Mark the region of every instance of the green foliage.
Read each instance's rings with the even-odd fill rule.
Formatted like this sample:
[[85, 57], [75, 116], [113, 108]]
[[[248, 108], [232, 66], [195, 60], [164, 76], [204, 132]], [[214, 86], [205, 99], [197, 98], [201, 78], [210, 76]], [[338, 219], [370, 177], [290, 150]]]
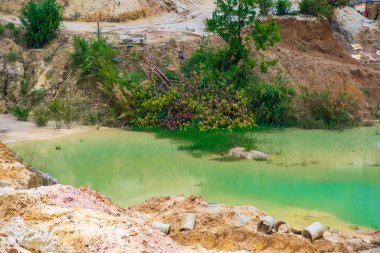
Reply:
[[126, 76], [123, 81], [129, 83], [139, 84], [140, 83], [145, 80], [146, 80], [146, 77], [144, 71], [140, 68], [134, 71], [129, 72]]
[[81, 117], [81, 120], [82, 124], [87, 125], [94, 125], [98, 123], [97, 117], [96, 113], [90, 112], [85, 114]]
[[4, 30], [4, 26], [0, 23], [0, 36], [3, 34], [5, 29]]
[[195, 112], [194, 120], [197, 127], [201, 130], [223, 128], [242, 127], [250, 127], [254, 125], [253, 116], [248, 110], [247, 105], [247, 100], [241, 92], [234, 93], [224, 95], [220, 93], [212, 94], [201, 94], [198, 99], [193, 101]]
[[5, 26], [4, 24], [4, 28], [5, 28], [11, 31], [11, 32], [16, 30], [16, 27], [14, 23], [10, 22], [8, 22]]
[[20, 59], [21, 59], [21, 55], [20, 52], [15, 51], [11, 50], [5, 54], [5, 57], [8, 62], [14, 62]]
[[327, 0], [301, 0], [299, 3], [299, 11], [301, 14], [305, 14], [309, 15], [318, 16], [330, 17], [332, 14], [333, 10], [333, 6], [328, 3]]
[[28, 86], [29, 84], [27, 79], [22, 79], [20, 82], [20, 95], [23, 96], [27, 95], [28, 91]]
[[64, 103], [62, 100], [58, 99], [53, 99], [49, 104], [48, 106], [50, 114], [55, 123], [56, 128], [61, 128], [61, 122], [63, 118], [64, 114]]
[[217, 91], [214, 93], [209, 92], [205, 93], [201, 92], [188, 92], [184, 86], [176, 86], [169, 89], [158, 89], [152, 85], [146, 87], [134, 84], [128, 86], [131, 93], [131, 102], [128, 113], [129, 123], [135, 126], [153, 128], [160, 127], [172, 130], [177, 129], [184, 129], [194, 127], [204, 130], [214, 128], [248, 127], [253, 126], [253, 119], [247, 108], [247, 102], [244, 96], [239, 91], [231, 94], [225, 93], [223, 94]]
[[178, 98], [182, 92], [180, 87], [175, 87], [171, 89], [167, 90], [162, 90], [156, 89], [152, 84], [147, 87], [134, 84], [131, 84], [129, 88], [132, 94], [132, 100], [131, 104], [129, 108], [128, 115], [131, 124], [142, 127], [156, 127], [160, 125], [160, 120], [164, 118], [170, 105]]
[[350, 1], [348, 0], [328, 0], [329, 5], [335, 8], [342, 6], [346, 6], [350, 4]]
[[291, 5], [292, 5], [291, 1], [289, 0], [277, 0], [276, 5], [276, 14], [279, 15], [285, 15], [290, 14]]
[[357, 98], [345, 91], [340, 91], [333, 93], [326, 89], [324, 90], [310, 90], [305, 88], [301, 90], [300, 99], [300, 107], [302, 111], [299, 116], [299, 126], [306, 128], [321, 128], [325, 127], [338, 129], [355, 126], [358, 122], [359, 106]]
[[21, 24], [24, 31], [25, 41], [26, 45], [31, 48], [39, 48], [43, 46], [54, 38], [59, 28], [60, 24], [63, 19], [63, 7], [54, 0], [43, 0], [40, 2], [36, 2], [33, 0], [29, 0], [27, 4], [22, 8], [20, 18]]
[[274, 4], [273, 0], [257, 0], [258, 6], [259, 6], [260, 14], [261, 15], [268, 15], [269, 11], [271, 10], [274, 5]]
[[35, 89], [31, 91], [28, 96], [29, 98], [29, 100], [32, 106], [35, 106], [39, 104], [44, 99], [46, 95], [46, 91], [42, 89]]
[[112, 88], [118, 81], [118, 72], [114, 64], [113, 60], [116, 54], [114, 49], [108, 45], [106, 40], [104, 37], [98, 36], [97, 39], [93, 39], [88, 41], [84, 38], [78, 37], [80, 36], [75, 36], [73, 41], [75, 50], [71, 57], [73, 62], [75, 66], [79, 66], [81, 73], [82, 78], [100, 82], [109, 92]]
[[250, 103], [249, 105], [250, 111], [254, 114], [256, 123], [260, 124], [281, 126], [288, 125], [293, 121], [291, 114], [292, 105], [292, 101], [296, 94], [295, 90], [280, 80], [276, 82], [272, 83], [261, 83], [253, 84], [251, 88], [247, 91], [247, 95], [249, 99]]
[[29, 117], [30, 110], [29, 108], [16, 105], [10, 109], [11, 114], [15, 116], [19, 121], [27, 121], [28, 115]]
[[45, 108], [40, 106], [40, 107], [35, 108], [33, 111], [33, 120], [37, 127], [41, 127], [46, 126], [49, 120], [49, 111]]
[[257, 61], [250, 58], [249, 53], [249, 49], [247, 45], [253, 42], [257, 50], [265, 50], [280, 40], [279, 29], [278, 25], [274, 19], [271, 19], [265, 23], [256, 17], [256, 3], [252, 0], [216, 0], [216, 9], [213, 13], [211, 19], [207, 19], [207, 29], [219, 35], [227, 43], [228, 49], [218, 51], [216, 63], [219, 63], [219, 66], [215, 66], [221, 71], [230, 71], [229, 75], [236, 74], [235, 81], [237, 87], [242, 87], [246, 84], [248, 72], [256, 65]]
[[67, 99], [63, 101], [62, 110], [62, 115], [63, 121], [66, 125], [69, 129], [70, 128], [74, 118], [74, 108], [71, 102]]

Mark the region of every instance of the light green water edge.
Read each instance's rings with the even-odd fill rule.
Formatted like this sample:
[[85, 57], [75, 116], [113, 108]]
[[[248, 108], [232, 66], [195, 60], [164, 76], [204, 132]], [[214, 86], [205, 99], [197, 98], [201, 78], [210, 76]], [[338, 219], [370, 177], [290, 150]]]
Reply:
[[[78, 186], [87, 185], [105, 194], [118, 204], [125, 206], [139, 203], [153, 196], [176, 195], [182, 194], [203, 196], [208, 202], [216, 202], [237, 205], [252, 205], [279, 219], [285, 219], [297, 228], [317, 220], [328, 226], [342, 230], [380, 228], [380, 136], [375, 133], [380, 131], [380, 124], [372, 127], [358, 128], [341, 131], [290, 129], [251, 133], [257, 136], [259, 149], [274, 154], [270, 161], [256, 161], [246, 160], [223, 162], [212, 159], [217, 155], [197, 158], [185, 151], [178, 150], [176, 145], [168, 139], [156, 139], [154, 134], [119, 130], [109, 130], [93, 131], [50, 140], [16, 142], [8, 144], [18, 154], [36, 168], [47, 172], [58, 179], [60, 183]], [[56, 150], [56, 146], [60, 146], [62, 150]]]

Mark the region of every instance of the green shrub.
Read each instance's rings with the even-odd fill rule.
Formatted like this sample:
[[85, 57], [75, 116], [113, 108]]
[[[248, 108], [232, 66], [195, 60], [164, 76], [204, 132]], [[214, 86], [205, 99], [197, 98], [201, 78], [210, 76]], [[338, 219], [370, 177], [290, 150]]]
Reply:
[[279, 15], [285, 15], [290, 14], [290, 11], [292, 4], [290, 0], [277, 0], [276, 5], [276, 14]]
[[146, 80], [146, 78], [145, 74], [143, 70], [139, 68], [140, 69], [138, 69], [134, 71], [129, 72], [122, 81], [123, 82], [138, 84], [145, 80]]
[[359, 101], [357, 96], [345, 90], [334, 91], [334, 92], [327, 89], [318, 90], [314, 90], [303, 88], [300, 94], [300, 100], [299, 109], [302, 113], [299, 113], [299, 125], [304, 128], [323, 128], [323, 127], [339, 129], [356, 126], [359, 120], [359, 109], [360, 111]]
[[96, 113], [92, 112], [86, 112], [85, 114], [81, 116], [81, 120], [82, 124], [87, 125], [94, 125], [98, 123], [98, 121]]
[[55, 37], [61, 23], [63, 19], [63, 7], [54, 0], [43, 0], [40, 2], [36, 2], [33, 0], [29, 0], [27, 4], [22, 7], [20, 18], [21, 24], [24, 31], [25, 41], [26, 45], [31, 48], [39, 48], [43, 46], [50, 41]]
[[273, 0], [258, 0], [257, 3], [258, 3], [260, 15], [268, 15], [269, 11], [271, 10], [274, 5], [274, 4]]
[[16, 105], [10, 109], [11, 114], [15, 116], [19, 121], [27, 121], [30, 111], [30, 109], [29, 108]]
[[283, 82], [278, 81], [273, 83], [261, 83], [253, 84], [251, 89], [247, 91], [247, 94], [250, 102], [249, 105], [250, 111], [254, 114], [256, 123], [261, 124], [282, 126], [291, 124], [293, 120], [291, 114], [292, 105], [292, 101], [296, 93], [294, 89]]
[[32, 106], [35, 106], [39, 104], [44, 99], [46, 95], [46, 91], [43, 89], [33, 89], [28, 95], [29, 100]]
[[11, 32], [16, 30], [16, 27], [14, 23], [10, 22], [8, 22], [5, 26], [4, 24], [4, 28], [5, 28], [11, 31]]
[[161, 119], [163, 119], [166, 115], [169, 107], [179, 98], [183, 91], [180, 87], [175, 87], [168, 90], [161, 90], [157, 89], [152, 85], [145, 87], [136, 84], [132, 84], [129, 88], [132, 95], [132, 99], [128, 114], [130, 124], [137, 126], [144, 127], [159, 127]]
[[74, 108], [72, 104], [69, 100], [68, 101], [67, 99], [63, 101], [62, 111], [62, 115], [63, 121], [66, 125], [69, 129], [70, 128], [72, 123], [74, 119]]
[[15, 51], [11, 50], [5, 54], [5, 57], [8, 62], [14, 62], [20, 59], [21, 59], [21, 55], [20, 52]]
[[301, 0], [299, 3], [299, 11], [301, 14], [305, 14], [309, 15], [318, 16], [330, 17], [333, 11], [333, 6], [329, 5], [329, 3], [325, 0]]
[[50, 115], [55, 122], [55, 125], [57, 129], [61, 128], [61, 122], [63, 118], [64, 110], [64, 104], [62, 100], [58, 99], [53, 99], [49, 104], [48, 106]]
[[4, 32], [4, 27], [0, 22], [0, 34], [1, 36]]
[[41, 127], [46, 126], [49, 120], [49, 112], [46, 108], [42, 107], [38, 107], [33, 110], [33, 120], [37, 127]]
[[28, 86], [29, 84], [27, 79], [22, 79], [20, 82], [20, 95], [23, 96], [27, 95], [28, 91]]
[[74, 52], [71, 56], [73, 62], [75, 66], [79, 66], [81, 73], [82, 78], [101, 82], [108, 92], [112, 89], [113, 85], [117, 83], [119, 74], [114, 64], [113, 60], [116, 54], [115, 50], [107, 44], [106, 38], [100, 36], [99, 35], [97, 39], [93, 39], [88, 41], [84, 38], [78, 37], [80, 36], [75, 36], [73, 41], [74, 45]]
[[243, 93], [237, 91], [236, 93], [226, 94], [219, 93], [215, 94], [203, 94], [194, 101], [195, 113], [194, 120], [195, 126], [201, 130], [239, 127], [241, 128], [250, 127], [254, 125], [253, 115], [249, 111], [247, 105], [248, 102]]

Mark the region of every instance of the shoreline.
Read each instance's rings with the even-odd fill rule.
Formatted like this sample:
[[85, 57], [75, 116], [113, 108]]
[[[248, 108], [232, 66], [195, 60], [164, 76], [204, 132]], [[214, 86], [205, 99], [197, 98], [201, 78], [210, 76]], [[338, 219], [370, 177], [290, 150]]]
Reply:
[[[69, 128], [63, 125], [61, 129], [56, 129], [53, 121], [49, 121], [47, 126], [43, 127], [37, 127], [33, 122], [27, 121], [18, 121], [16, 118], [9, 114], [0, 114], [0, 142], [6, 143], [10, 143], [20, 141], [43, 140], [49, 139], [53, 139], [74, 134], [95, 130], [95, 126], [89, 126], [74, 124]], [[102, 129], [109, 129], [106, 127], [102, 127]]]

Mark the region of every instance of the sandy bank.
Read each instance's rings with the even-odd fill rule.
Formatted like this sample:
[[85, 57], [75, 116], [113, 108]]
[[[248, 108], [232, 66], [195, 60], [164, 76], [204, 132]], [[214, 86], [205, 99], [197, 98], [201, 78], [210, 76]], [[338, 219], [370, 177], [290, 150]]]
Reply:
[[46, 127], [36, 127], [34, 123], [30, 122], [17, 121], [14, 117], [8, 114], [0, 114], [0, 142], [6, 143], [24, 140], [32, 140], [51, 139], [87, 131], [94, 129], [94, 126], [73, 125], [70, 129], [64, 126], [60, 129], [55, 129], [54, 122], [50, 122]]

